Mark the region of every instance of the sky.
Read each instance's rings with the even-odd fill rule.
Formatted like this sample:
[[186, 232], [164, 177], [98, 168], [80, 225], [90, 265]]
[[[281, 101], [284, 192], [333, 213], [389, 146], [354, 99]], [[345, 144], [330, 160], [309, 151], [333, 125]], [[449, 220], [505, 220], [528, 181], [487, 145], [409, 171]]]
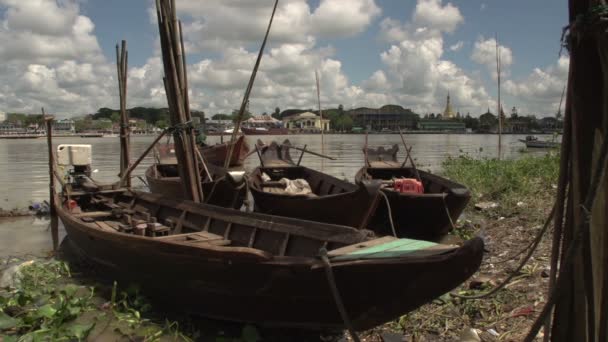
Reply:
[[[317, 108], [315, 70], [319, 72], [322, 107], [329, 108], [342, 104], [346, 109], [397, 104], [421, 114], [442, 112], [449, 92], [454, 110], [476, 116], [497, 107], [496, 35], [498, 39], [501, 61], [501, 103], [507, 113], [515, 106], [520, 115], [550, 116], [555, 115], [567, 77], [569, 60], [566, 50], [560, 53], [561, 30], [567, 24], [567, 1], [561, 0], [279, 0], [279, 5], [250, 99], [250, 110], [257, 114], [281, 108]], [[0, 0], [0, 112], [40, 113], [40, 106], [62, 118], [96, 112], [101, 107], [117, 108], [119, 103], [115, 59], [115, 45], [123, 39], [128, 40], [129, 62], [127, 106], [166, 107], [154, 0]], [[204, 110], [207, 114], [228, 113], [239, 107], [270, 17], [274, 0], [176, 0], [179, 17], [183, 22], [187, 58], [191, 109]]]

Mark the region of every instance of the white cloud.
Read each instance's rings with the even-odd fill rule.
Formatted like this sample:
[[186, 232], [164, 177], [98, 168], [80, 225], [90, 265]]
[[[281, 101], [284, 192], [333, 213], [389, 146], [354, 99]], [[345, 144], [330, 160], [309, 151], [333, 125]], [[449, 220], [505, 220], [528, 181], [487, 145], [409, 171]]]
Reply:
[[3, 62], [0, 72], [0, 96], [2, 109], [9, 111], [39, 112], [41, 106], [46, 107], [49, 112], [57, 113], [61, 116], [92, 111], [98, 107], [107, 105], [116, 97], [112, 92], [115, 69], [105, 61], [94, 33], [94, 25], [89, 18], [80, 14], [79, 0], [31, 0], [27, 1], [13, 0], [0, 0], [0, 11], [5, 15], [0, 20], [0, 58]]
[[565, 56], [561, 56], [556, 63], [548, 66], [543, 69], [539, 68], [534, 68], [532, 72], [526, 77], [518, 81], [508, 80], [504, 83], [504, 88], [507, 93], [516, 97], [524, 108], [529, 112], [537, 114], [553, 115], [556, 111], [558, 106], [563, 88], [567, 81], [569, 65], [569, 57]]
[[344, 0], [322, 0], [317, 10], [313, 14], [312, 19], [313, 31], [325, 36], [350, 36], [362, 32], [371, 22], [375, 18], [380, 15], [381, 11], [379, 7], [375, 4], [374, 0], [352, 0], [345, 4]]
[[[190, 51], [209, 49], [221, 51], [228, 47], [237, 48], [250, 43], [258, 44], [263, 38], [272, 9], [272, 2], [236, 0], [211, 0], [202, 2], [198, 0], [178, 0], [177, 7], [180, 15], [184, 21], [184, 38], [187, 42]], [[270, 36], [271, 44], [294, 43], [305, 43], [320, 37], [341, 37], [352, 36], [364, 31], [381, 12], [374, 0], [350, 0], [345, 7], [344, 0], [321, 0], [319, 7], [311, 9], [306, 0], [285, 0], [279, 2]]]
[[[419, 0], [410, 21], [404, 23], [390, 18], [385, 18], [380, 24], [382, 38], [393, 43], [388, 50], [381, 53], [381, 58], [386, 70], [378, 70], [361, 85], [368, 93], [361, 97], [369, 101], [377, 100], [403, 104], [423, 113], [441, 111], [445, 103], [445, 98], [449, 90], [455, 108], [463, 111], [468, 110], [474, 113], [487, 105], [489, 98], [480, 81], [467, 75], [465, 71], [450, 61], [443, 59], [444, 49], [443, 34], [453, 32], [464, 20], [458, 8], [449, 3], [444, 5], [439, 0]], [[461, 49], [465, 42], [460, 41], [447, 48], [453, 51]]]
[[[496, 70], [497, 60], [497, 52], [496, 41], [494, 38], [486, 39], [482, 37], [475, 42], [471, 58], [476, 63], [486, 66], [494, 79], [496, 79], [497, 74]], [[509, 68], [513, 63], [513, 56], [512, 51], [509, 47], [499, 44], [499, 49], [501, 69], [501, 76], [509, 76]]]
[[464, 45], [464, 42], [462, 41], [458, 41], [458, 42], [454, 44], [449, 47], [450, 50], [456, 52], [456, 51], [460, 51]]
[[443, 5], [441, 0], [419, 0], [416, 6], [413, 17], [413, 22], [420, 27], [429, 27], [444, 32], [454, 32], [457, 26], [463, 22], [464, 18], [457, 7], [448, 2], [447, 4]]

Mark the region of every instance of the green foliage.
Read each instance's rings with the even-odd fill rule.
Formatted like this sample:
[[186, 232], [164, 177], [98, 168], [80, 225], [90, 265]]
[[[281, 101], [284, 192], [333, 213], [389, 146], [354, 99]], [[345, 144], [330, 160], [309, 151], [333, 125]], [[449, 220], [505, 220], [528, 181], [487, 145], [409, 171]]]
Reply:
[[19, 341], [73, 340], [85, 340], [95, 323], [83, 324], [73, 324], [74, 319], [84, 312], [94, 309], [91, 299], [93, 295], [93, 288], [71, 284], [64, 284], [60, 279], [70, 275], [68, 267], [65, 263], [56, 261], [37, 262], [21, 267], [18, 279], [17, 288], [10, 288], [0, 293], [0, 330], [1, 334], [20, 335]]
[[121, 117], [120, 118], [120, 113], [116, 112], [113, 112], [110, 117], [111, 122], [113, 123], [117, 123], [119, 122]]
[[444, 175], [467, 186], [472, 191], [473, 195], [484, 200], [501, 201], [508, 206], [513, 205], [522, 200], [539, 200], [543, 197], [551, 197], [554, 192], [553, 188], [557, 181], [559, 170], [559, 154], [550, 153], [543, 156], [525, 156], [519, 159], [513, 160], [481, 159], [474, 159], [469, 156], [464, 156], [446, 159], [443, 163]]
[[232, 116], [228, 114], [223, 114], [219, 113], [212, 116], [213, 121], [214, 120], [232, 120]]
[[[139, 119], [143, 120], [147, 123], [152, 124], [160, 120], [169, 121], [169, 114], [167, 108], [158, 108], [138, 107], [134, 107], [127, 110], [129, 118], [135, 119]], [[113, 122], [118, 122], [118, 120], [114, 121], [115, 118], [114, 115], [118, 110], [103, 107], [103, 108], [98, 109], [97, 113], [92, 115], [92, 119], [109, 119]], [[202, 112], [195, 111], [191, 111], [193, 116], [200, 115]]]

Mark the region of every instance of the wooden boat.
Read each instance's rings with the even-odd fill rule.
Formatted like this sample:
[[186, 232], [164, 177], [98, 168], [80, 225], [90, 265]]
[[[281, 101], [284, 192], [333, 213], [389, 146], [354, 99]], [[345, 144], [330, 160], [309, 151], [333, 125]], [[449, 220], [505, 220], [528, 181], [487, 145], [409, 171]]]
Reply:
[[[437, 240], [449, 232], [452, 228], [451, 222], [455, 222], [465, 208], [471, 196], [469, 191], [465, 186], [436, 175], [409, 167], [403, 167], [397, 159], [398, 146], [394, 145], [391, 149], [387, 150], [382, 147], [375, 149], [364, 148], [366, 166], [359, 170], [355, 177], [357, 183], [372, 179], [388, 181], [397, 178], [415, 178], [418, 172], [424, 189], [424, 194], [406, 193], [398, 192], [389, 187], [383, 187], [381, 191], [385, 194], [388, 199], [396, 232], [399, 237], [407, 237], [428, 240]], [[381, 200], [376, 211], [369, 224], [369, 228], [381, 234], [392, 233], [386, 201]]]
[[524, 139], [519, 139], [519, 141], [525, 143], [526, 147], [529, 148], [558, 148], [561, 144], [561, 143], [553, 141], [540, 140], [536, 137], [532, 136], [528, 136]]
[[287, 135], [289, 131], [289, 129], [284, 127], [241, 127], [241, 131], [246, 135]]
[[[297, 164], [292, 159], [289, 152], [290, 144], [289, 139], [280, 145], [274, 142], [267, 146], [259, 140], [256, 147], [259, 151], [261, 160], [261, 166], [254, 169], [248, 177], [248, 186], [253, 197], [256, 211], [269, 214], [342, 225], [359, 228], [365, 228], [378, 202], [378, 184], [363, 184], [357, 185]], [[280, 187], [278, 181], [283, 178], [293, 179], [303, 179], [309, 184], [313, 194], [307, 195], [299, 195], [287, 194], [281, 191], [274, 191]], [[271, 180], [265, 180], [263, 175], [269, 176]]]
[[[238, 209], [242, 206], [247, 194], [247, 189], [244, 182], [239, 183], [231, 177], [227, 170], [221, 167], [210, 164], [207, 165], [211, 178], [210, 180], [205, 172], [201, 175], [203, 192], [206, 203], [224, 207]], [[145, 176], [151, 193], [157, 193], [169, 198], [178, 199], [183, 199], [183, 190], [176, 163], [155, 163], [146, 169]]]
[[[470, 240], [460, 247], [392, 237], [372, 239], [363, 231], [348, 227], [240, 211], [192, 202], [167, 199], [162, 195], [99, 187], [93, 193], [68, 185], [64, 194], [55, 196], [58, 215], [66, 229], [69, 249], [89, 265], [88, 270], [125, 284], [140, 284], [143, 293], [154, 303], [164, 308], [199, 314], [208, 317], [268, 326], [284, 326], [314, 329], [345, 329], [330, 289], [335, 286], [355, 330], [364, 330], [395, 319], [456, 287], [468, 278], [479, 268], [483, 252], [483, 242], [479, 237]], [[318, 257], [320, 248], [328, 250], [328, 263]], [[335, 280], [331, 283], [325, 272], [332, 272]]]
[[232, 143], [230, 141], [218, 144], [206, 146], [199, 149], [205, 160], [214, 165], [223, 166], [229, 152], [231, 143], [234, 146], [229, 166], [231, 167], [236, 166], [242, 166], [245, 158], [248, 154], [249, 148], [243, 135], [240, 135], [234, 143]]
[[[224, 166], [224, 162], [229, 152], [231, 141], [210, 145], [202, 147], [198, 147], [201, 154], [208, 163], [218, 166]], [[235, 167], [242, 166], [245, 158], [246, 158], [249, 152], [249, 147], [245, 141], [245, 137], [241, 135], [233, 144], [234, 148], [229, 166], [230, 167]], [[157, 144], [156, 151], [162, 156], [170, 156], [175, 160], [174, 144]]]

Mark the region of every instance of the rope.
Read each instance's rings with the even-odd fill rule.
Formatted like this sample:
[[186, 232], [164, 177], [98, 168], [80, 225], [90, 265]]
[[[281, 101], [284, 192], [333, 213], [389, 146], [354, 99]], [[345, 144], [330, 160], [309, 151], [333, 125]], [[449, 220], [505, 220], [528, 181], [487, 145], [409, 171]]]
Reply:
[[447, 197], [447, 193], [443, 193], [442, 200], [446, 214], [447, 216], [452, 229], [452, 230], [456, 230], [456, 227], [452, 219], [448, 208], [445, 199]]
[[389, 220], [392, 231], [394, 237], [397, 237], [396, 231], [393, 220], [392, 216], [392, 212], [389, 200], [382, 190], [379, 191], [379, 192], [384, 199], [387, 206]]
[[456, 293], [449, 293], [454, 297], [470, 300], [481, 299], [486, 298], [496, 293], [510, 283], [513, 278], [518, 275], [521, 270], [527, 263], [537, 248], [543, 236], [550, 224], [553, 218], [556, 208], [556, 203], [555, 203], [541, 230], [539, 232], [535, 238], [531, 247], [528, 253], [520, 263], [518, 267], [501, 283], [488, 292], [482, 294], [469, 296], [454, 294]]
[[337, 308], [344, 323], [352, 338], [356, 342], [361, 342], [353, 327], [344, 305], [337, 287], [332, 267], [325, 248], [321, 248], [319, 251], [319, 255], [323, 263], [325, 271], [326, 276]]
[[593, 32], [592, 29], [601, 30], [608, 26], [608, 6], [601, 4], [599, 5], [591, 6], [587, 12], [577, 15], [573, 21], [562, 29], [562, 33], [560, 41], [561, 43], [559, 54], [561, 56], [562, 49], [565, 48], [570, 52], [570, 44], [572, 43], [573, 37], [580, 38], [580, 34]]

